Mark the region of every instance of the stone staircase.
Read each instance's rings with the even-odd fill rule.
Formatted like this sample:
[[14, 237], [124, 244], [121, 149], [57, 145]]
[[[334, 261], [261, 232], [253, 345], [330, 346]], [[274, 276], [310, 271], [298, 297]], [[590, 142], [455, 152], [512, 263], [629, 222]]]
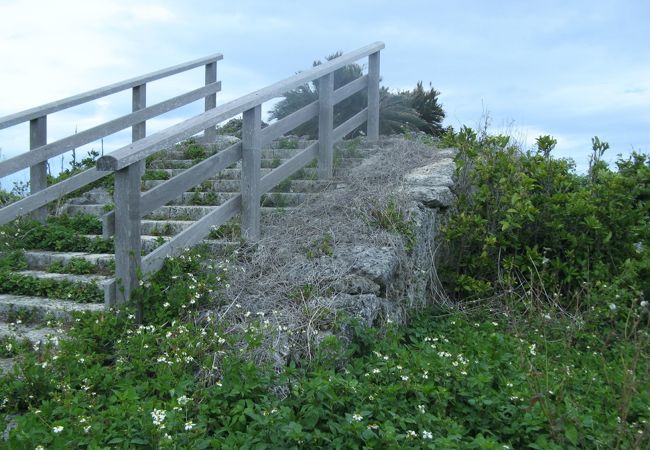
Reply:
[[[114, 256], [110, 253], [64, 252], [25, 249], [24, 255], [25, 267], [12, 273], [27, 280], [45, 280], [69, 282], [84, 289], [87, 294], [83, 303], [72, 294], [48, 297], [12, 293], [10, 288], [0, 286], [0, 343], [4, 348], [0, 356], [0, 371], [9, 369], [12, 365], [8, 347], [26, 339], [32, 344], [42, 343], [50, 337], [61, 337], [62, 331], [47, 325], [51, 319], [68, 319], [72, 311], [98, 311], [103, 309], [103, 286], [113, 281]], [[142, 255], [148, 253], [239, 192], [240, 168], [236, 165], [227, 169], [166, 205], [155, 210], [141, 221]], [[201, 146], [191, 141], [159, 153], [148, 159], [142, 183], [142, 191], [150, 189], [191, 166], [196, 162], [236, 142], [236, 138], [223, 136], [219, 138], [215, 145]], [[298, 205], [313, 195], [334, 185], [330, 180], [317, 180], [316, 167], [306, 167], [261, 197], [262, 214], [272, 214]], [[73, 215], [83, 213], [100, 217], [112, 208], [112, 197], [106, 188], [96, 188], [68, 201], [59, 208], [58, 214]], [[262, 177], [312, 142], [302, 140], [283, 138], [262, 151]], [[238, 216], [203, 241], [215, 253], [240, 244], [238, 232]], [[351, 167], [362, 162], [361, 155], [353, 151], [343, 151], [344, 160], [339, 149], [336, 167]], [[104, 241], [100, 234], [82, 235], [92, 241]], [[81, 265], [84, 269], [82, 274], [67, 269]]]

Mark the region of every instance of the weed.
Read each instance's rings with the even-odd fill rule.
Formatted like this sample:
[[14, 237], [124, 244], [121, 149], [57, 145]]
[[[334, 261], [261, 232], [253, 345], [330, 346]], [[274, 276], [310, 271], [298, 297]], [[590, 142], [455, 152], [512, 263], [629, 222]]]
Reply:
[[318, 258], [322, 256], [332, 256], [334, 251], [332, 241], [332, 235], [329, 233], [325, 233], [322, 239], [314, 242], [312, 244], [310, 247], [305, 249], [305, 254], [308, 259], [314, 259]]
[[223, 239], [226, 240], [237, 241], [241, 235], [241, 231], [240, 224], [238, 220], [230, 220], [224, 224], [211, 230], [208, 236], [209, 239], [214, 239], [219, 240]]
[[168, 180], [170, 177], [170, 173], [163, 169], [153, 170], [150, 169], [145, 171], [145, 172], [142, 176], [142, 180]]
[[298, 149], [299, 147], [298, 139], [297, 138], [287, 137], [283, 137], [278, 140], [277, 148], [280, 149]]
[[408, 252], [412, 251], [416, 243], [416, 239], [413, 221], [408, 219], [405, 212], [398, 207], [396, 199], [392, 197], [384, 208], [376, 208], [370, 211], [371, 223], [386, 230], [402, 235], [405, 240], [405, 247]]

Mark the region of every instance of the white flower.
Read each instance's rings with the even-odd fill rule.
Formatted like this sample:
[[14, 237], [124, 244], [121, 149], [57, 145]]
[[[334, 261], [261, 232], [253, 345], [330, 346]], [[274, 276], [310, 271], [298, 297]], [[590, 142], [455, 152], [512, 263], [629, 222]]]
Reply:
[[35, 450], [44, 450], [44, 447], [41, 445], [37, 445], [39, 446], [35, 447]]
[[84, 433], [88, 433], [90, 431], [91, 427], [89, 424], [87, 427], [86, 425], [83, 429]]
[[63, 431], [64, 427], [62, 426], [54, 426], [52, 429], [53, 432], [58, 434], [59, 433]]
[[422, 438], [425, 439], [432, 439], [432, 433], [429, 431], [423, 431], [422, 434]]
[[609, 304], [609, 308], [611, 311], [615, 311], [617, 308], [616, 304], [612, 303]]
[[409, 377], [404, 375], [402, 376], [401, 377], [402, 381], [406, 381], [405, 382], [409, 380]]
[[354, 414], [352, 417], [353, 420], [356, 421], [361, 421], [363, 418], [364, 417], [358, 414]]
[[164, 421], [166, 416], [166, 412], [167, 411], [163, 410], [154, 409], [151, 413], [153, 424], [161, 428], [161, 429], [164, 428]]
[[413, 438], [417, 437], [417, 433], [416, 432], [412, 430], [408, 430], [407, 433], [406, 432], [408, 438]]
[[194, 423], [191, 421], [189, 421], [185, 423], [184, 427], [185, 431], [189, 431], [193, 429], [194, 427]]
[[425, 413], [425, 406], [421, 404], [419, 406], [418, 404], [418, 409], [420, 413]]
[[187, 395], [182, 395], [182, 396], [178, 398], [178, 404], [182, 406], [186, 405], [191, 399], [186, 396]]
[[536, 354], [536, 344], [533, 344], [529, 346], [529, 351], [532, 356], [535, 356]]
[[646, 308], [644, 307], [648, 307], [648, 301], [644, 300], [640, 302], [640, 306]]

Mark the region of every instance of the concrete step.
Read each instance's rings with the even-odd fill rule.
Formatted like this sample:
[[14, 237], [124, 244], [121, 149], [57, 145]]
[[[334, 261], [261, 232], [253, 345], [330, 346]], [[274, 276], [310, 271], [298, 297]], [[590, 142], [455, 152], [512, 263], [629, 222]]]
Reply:
[[169, 236], [163, 236], [141, 235], [141, 249], [143, 254], [147, 254], [151, 252], [156, 248], [166, 242], [172, 238]]
[[0, 320], [6, 321], [10, 319], [12, 315], [17, 314], [25, 315], [29, 316], [31, 322], [37, 322], [51, 319], [65, 319], [69, 318], [71, 313], [77, 311], [86, 311], [95, 312], [104, 310], [104, 305], [100, 303], [79, 303], [71, 301], [19, 295], [4, 294], [0, 294]]
[[[183, 220], [163, 219], [159, 220], [143, 219], [141, 222], [141, 234], [155, 237], [160, 236], [172, 236], [178, 234], [196, 222], [192, 220]], [[264, 215], [285, 212], [289, 207], [274, 206], [268, 207], [262, 206], [260, 209], [261, 214]]]
[[113, 197], [106, 188], [98, 187], [99, 188], [94, 188], [89, 191], [84, 193], [78, 197], [70, 199], [67, 203], [70, 204], [107, 204], [113, 202]]
[[62, 335], [57, 329], [37, 325], [11, 324], [11, 325], [5, 322], [0, 322], [0, 338], [14, 338], [17, 340], [27, 340], [34, 344], [40, 344], [45, 343], [51, 338], [55, 338], [59, 339]]
[[81, 252], [65, 252], [45, 251], [29, 250], [24, 252], [29, 269], [47, 269], [52, 263], [57, 262], [61, 263], [65, 265], [69, 263], [72, 258], [80, 258], [92, 263], [96, 266], [98, 271], [108, 271], [112, 265], [114, 258], [114, 254], [97, 254]]
[[102, 217], [108, 210], [106, 204], [65, 204], [61, 206], [58, 212], [60, 215], [65, 214], [71, 215], [75, 215], [79, 213], [88, 214], [98, 217]]
[[91, 274], [81, 275], [65, 273], [57, 273], [35, 270], [23, 270], [13, 272], [21, 275], [45, 280], [64, 281], [83, 284], [96, 284], [101, 289], [105, 283], [112, 281], [112, 278], [104, 275]]
[[163, 206], [158, 208], [144, 218], [148, 220], [180, 220], [184, 221], [189, 220], [194, 221], [203, 217], [216, 209], [216, 206], [206, 206], [184, 205], [172, 205], [168, 206]]
[[159, 236], [171, 236], [177, 234], [192, 225], [195, 221], [181, 220], [151, 220], [146, 219], [142, 220], [140, 229], [142, 235]]
[[[283, 182], [281, 186], [285, 188], [286, 192], [319, 192], [335, 183], [333, 180], [314, 180], [310, 179], [304, 180], [297, 179]], [[240, 188], [240, 180], [223, 180], [208, 181], [198, 186], [194, 189], [199, 192], [214, 191], [220, 194], [230, 192], [239, 192]], [[162, 183], [160, 180], [147, 180], [142, 183], [145, 190], [150, 189]]]

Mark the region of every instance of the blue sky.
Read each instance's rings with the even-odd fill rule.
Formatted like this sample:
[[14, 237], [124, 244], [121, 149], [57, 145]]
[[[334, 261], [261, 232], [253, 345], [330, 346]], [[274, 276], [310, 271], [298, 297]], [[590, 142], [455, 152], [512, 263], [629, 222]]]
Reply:
[[[650, 153], [650, 48], [647, 44], [650, 18], [650, 1], [434, 1], [330, 0], [320, 7], [318, 2], [293, 1], [199, 0], [173, 1], [79, 0], [0, 0], [0, 116], [215, 52], [224, 53], [218, 72], [224, 88], [217, 101], [226, 101], [286, 77], [338, 50], [348, 51], [378, 40], [387, 44], [382, 56], [382, 83], [393, 89], [410, 89], [420, 80], [438, 89], [447, 114], [446, 124], [458, 127], [464, 124], [475, 128], [488, 113], [493, 132], [506, 131], [530, 145], [539, 134], [551, 134], [559, 140], [555, 155], [573, 157], [581, 169], [585, 168], [594, 134], [611, 144], [610, 161], [619, 153], [627, 154], [633, 149]], [[127, 98], [111, 97], [87, 107], [53, 117], [50, 123], [51, 137], [63, 136], [126, 112]], [[25, 150], [27, 141], [25, 127], [0, 131], [0, 147], [5, 158]], [[150, 102], [169, 93], [179, 93], [190, 83], [201, 81], [199, 72], [162, 83], [158, 91], [150, 90]], [[151, 131], [174, 121], [172, 117], [151, 125]]]

